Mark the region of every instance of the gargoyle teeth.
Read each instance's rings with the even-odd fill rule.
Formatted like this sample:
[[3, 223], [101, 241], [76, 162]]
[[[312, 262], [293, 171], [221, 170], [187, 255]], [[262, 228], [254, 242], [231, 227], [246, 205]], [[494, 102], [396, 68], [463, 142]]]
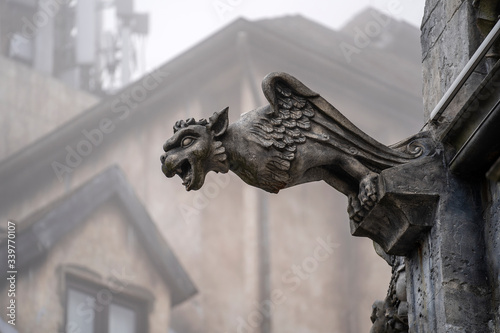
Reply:
[[183, 184], [189, 191], [189, 188], [193, 179], [193, 172], [192, 167], [188, 159], [185, 159], [179, 163], [175, 168], [175, 173], [183, 180]]
[[182, 185], [186, 187], [187, 189], [190, 186], [192, 179], [191, 175], [187, 175], [189, 176], [186, 176], [182, 183]]
[[214, 153], [217, 154], [221, 154], [225, 152], [225, 148], [223, 147], [219, 147], [221, 148], [217, 148]]

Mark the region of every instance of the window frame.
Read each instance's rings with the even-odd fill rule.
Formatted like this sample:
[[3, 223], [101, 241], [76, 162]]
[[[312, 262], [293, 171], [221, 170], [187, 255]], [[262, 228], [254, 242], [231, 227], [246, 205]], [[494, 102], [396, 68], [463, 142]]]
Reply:
[[[103, 290], [108, 290], [112, 296], [111, 300], [105, 304], [99, 304], [94, 307], [94, 322], [93, 333], [108, 333], [109, 317], [109, 306], [113, 304], [127, 308], [133, 311], [136, 315], [136, 322], [135, 333], [147, 333], [149, 328], [148, 313], [148, 301], [147, 299], [128, 294], [126, 290], [121, 290], [120, 292], [114, 293], [111, 288], [105, 285], [94, 282], [72, 274], [68, 274], [65, 279], [64, 302], [64, 331], [66, 332], [68, 321], [68, 311], [69, 291], [74, 290], [84, 293], [94, 298], [98, 303], [98, 293]], [[103, 306], [102, 311], [96, 311], [97, 306]]]

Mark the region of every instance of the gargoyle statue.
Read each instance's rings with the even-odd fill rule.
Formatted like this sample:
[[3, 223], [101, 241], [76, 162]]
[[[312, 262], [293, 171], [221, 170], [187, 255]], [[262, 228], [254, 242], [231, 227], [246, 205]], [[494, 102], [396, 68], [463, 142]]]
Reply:
[[377, 177], [383, 169], [406, 163], [422, 155], [424, 149], [419, 141], [421, 134], [390, 147], [381, 144], [360, 130], [324, 99], [289, 74], [277, 72], [266, 76], [261, 86], [269, 104], [242, 115], [239, 121], [229, 125], [227, 108], [214, 114], [207, 120], [196, 121], [192, 118], [175, 122], [174, 134], [163, 146], [165, 153], [161, 156], [162, 170], [167, 177], [180, 176], [187, 190], [199, 190], [203, 184], [206, 174], [210, 171], [226, 173], [231, 170], [247, 183], [272, 193], [277, 193], [281, 189], [308, 182], [323, 180], [349, 198], [349, 218], [359, 223], [377, 201]]

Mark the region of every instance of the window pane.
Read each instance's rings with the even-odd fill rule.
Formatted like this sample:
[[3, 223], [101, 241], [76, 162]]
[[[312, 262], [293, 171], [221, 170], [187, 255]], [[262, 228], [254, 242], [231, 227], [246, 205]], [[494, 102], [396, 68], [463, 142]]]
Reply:
[[67, 322], [66, 333], [94, 333], [94, 307], [95, 299], [89, 295], [76, 290], [68, 289], [67, 314]]
[[108, 333], [136, 333], [135, 329], [136, 327], [136, 313], [132, 310], [115, 304], [111, 304], [109, 308], [109, 322]]

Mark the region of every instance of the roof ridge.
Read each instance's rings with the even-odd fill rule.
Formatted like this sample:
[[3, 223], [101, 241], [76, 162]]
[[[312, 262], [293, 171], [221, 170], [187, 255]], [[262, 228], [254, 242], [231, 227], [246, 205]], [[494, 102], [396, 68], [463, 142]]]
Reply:
[[[107, 168], [69, 193], [59, 198], [26, 218], [28, 225], [18, 231], [16, 236], [18, 244], [24, 244], [17, 249], [18, 257], [16, 265], [21, 273], [29, 270], [22, 269], [38, 262], [53, 246], [67, 235], [94, 211], [112, 197], [116, 197], [123, 204], [123, 208], [128, 214], [135, 229], [141, 245], [149, 256], [153, 265], [171, 291], [173, 305], [179, 304], [197, 293], [197, 289], [171, 249], [167, 242], [162, 236], [146, 210], [139, 200], [120, 167], [116, 164]], [[7, 253], [7, 242], [5, 238], [0, 244], [0, 253]], [[7, 272], [7, 262], [0, 264]], [[6, 281], [1, 280], [0, 285]], [[48, 211], [45, 207], [51, 207]]]

